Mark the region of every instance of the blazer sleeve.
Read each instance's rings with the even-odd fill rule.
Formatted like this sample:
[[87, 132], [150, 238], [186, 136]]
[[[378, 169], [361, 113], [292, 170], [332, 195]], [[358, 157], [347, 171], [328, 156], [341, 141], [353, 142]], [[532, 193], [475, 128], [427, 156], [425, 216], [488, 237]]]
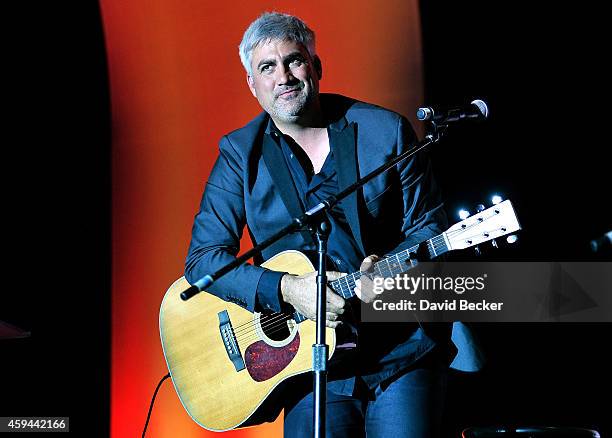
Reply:
[[[395, 248], [388, 253], [392, 254], [407, 249], [444, 231], [447, 226], [447, 219], [439, 191], [432, 174], [431, 164], [426, 153], [422, 151], [414, 156], [399, 163], [398, 168], [402, 188], [403, 208], [402, 234], [405, 239]], [[401, 154], [412, 146], [417, 139], [413, 129], [407, 119], [400, 117], [398, 122], [397, 145], [397, 155]]]
[[[195, 218], [192, 230], [192, 235], [185, 266], [185, 278], [191, 284], [206, 275], [214, 272], [233, 260], [239, 252], [240, 241], [246, 222], [244, 191], [244, 181], [246, 158], [236, 149], [227, 136], [220, 140], [219, 154], [210, 175], [201, 200], [200, 209]], [[278, 273], [250, 264], [243, 264], [218, 279], [207, 291], [226, 301], [233, 302], [251, 311], [258, 307], [264, 307], [276, 311], [280, 310], [278, 290], [267, 290], [277, 288], [283, 273]]]

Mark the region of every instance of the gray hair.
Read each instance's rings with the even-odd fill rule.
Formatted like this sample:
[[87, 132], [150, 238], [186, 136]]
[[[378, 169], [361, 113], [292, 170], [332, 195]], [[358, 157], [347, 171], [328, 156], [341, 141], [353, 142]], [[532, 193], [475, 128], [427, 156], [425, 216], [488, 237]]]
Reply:
[[312, 57], [315, 57], [315, 34], [303, 21], [296, 17], [286, 14], [275, 12], [265, 12], [250, 25], [245, 32], [242, 40], [239, 46], [239, 53], [241, 61], [248, 74], [252, 75], [251, 63], [253, 50], [259, 45], [274, 40], [288, 40], [298, 42], [305, 46]]

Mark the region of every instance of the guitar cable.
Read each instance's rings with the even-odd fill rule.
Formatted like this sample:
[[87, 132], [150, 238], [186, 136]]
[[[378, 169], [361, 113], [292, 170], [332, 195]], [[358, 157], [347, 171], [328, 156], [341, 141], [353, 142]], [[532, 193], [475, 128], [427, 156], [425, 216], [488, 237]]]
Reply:
[[169, 373], [162, 377], [162, 378], [159, 382], [154, 392], [149, 409], [143, 431], [142, 436], [142, 438], [145, 438], [146, 431], [149, 423], [154, 403], [157, 394], [163, 382], [170, 377], [170, 373]]

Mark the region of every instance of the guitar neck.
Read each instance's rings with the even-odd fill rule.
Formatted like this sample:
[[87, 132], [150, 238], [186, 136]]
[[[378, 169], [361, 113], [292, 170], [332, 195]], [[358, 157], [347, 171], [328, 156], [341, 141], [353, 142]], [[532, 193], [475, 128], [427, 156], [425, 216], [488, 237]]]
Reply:
[[[421, 245], [427, 250], [428, 259], [432, 259], [449, 251], [445, 238], [443, 233], [428, 240], [392, 255], [385, 257], [374, 264], [372, 275], [383, 277], [393, 277], [403, 273], [416, 266], [416, 260], [414, 260], [414, 255]], [[354, 290], [356, 281], [365, 273], [358, 271], [335, 280], [330, 283], [330, 287], [345, 299], [351, 298], [355, 296]]]
[[[417, 265], [416, 257], [412, 255], [416, 253], [421, 260], [431, 260], [449, 251], [469, 248], [514, 232], [522, 229], [509, 199], [485, 209], [455, 224], [441, 234], [381, 260], [375, 263], [372, 274], [381, 277], [394, 277], [407, 271]], [[358, 271], [338, 279], [330, 283], [330, 287], [337, 293], [346, 299], [355, 296], [354, 290], [356, 281], [365, 273]], [[296, 321], [301, 322], [306, 318], [296, 313]]]
[[[392, 255], [385, 257], [374, 264], [373, 273], [375, 276], [386, 277], [393, 277], [403, 273], [413, 268], [417, 263], [412, 256], [416, 253], [420, 246], [427, 251], [428, 258], [432, 259], [449, 251], [450, 249], [445, 238], [445, 232], [428, 240]], [[354, 297], [355, 282], [366, 273], [358, 271], [342, 277], [329, 283], [330, 287], [337, 293], [346, 299]], [[294, 317], [295, 321], [299, 323], [307, 318], [295, 311]]]

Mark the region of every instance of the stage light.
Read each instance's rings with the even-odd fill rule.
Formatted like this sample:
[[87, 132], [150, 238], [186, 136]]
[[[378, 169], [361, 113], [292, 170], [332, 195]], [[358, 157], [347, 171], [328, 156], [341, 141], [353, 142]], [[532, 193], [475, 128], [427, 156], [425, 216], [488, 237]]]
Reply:
[[503, 200], [503, 198], [502, 197], [498, 195], [493, 195], [491, 201], [494, 206], [502, 202]]

